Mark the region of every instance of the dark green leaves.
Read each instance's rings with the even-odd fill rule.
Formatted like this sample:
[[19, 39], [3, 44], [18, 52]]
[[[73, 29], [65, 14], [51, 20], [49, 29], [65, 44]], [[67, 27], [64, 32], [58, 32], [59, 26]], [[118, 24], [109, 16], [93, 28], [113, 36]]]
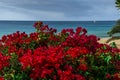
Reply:
[[115, 5], [116, 3], [116, 8], [117, 6], [119, 10], [120, 8], [120, 0], [116, 0]]

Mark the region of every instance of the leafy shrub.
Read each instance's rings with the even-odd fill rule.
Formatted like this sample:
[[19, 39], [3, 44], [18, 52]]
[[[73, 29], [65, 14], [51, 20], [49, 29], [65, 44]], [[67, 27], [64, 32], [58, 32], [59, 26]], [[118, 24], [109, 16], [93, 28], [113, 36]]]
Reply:
[[36, 22], [34, 25], [37, 31], [28, 35], [25, 32], [21, 33], [18, 31], [15, 33], [8, 35], [4, 35], [0, 41], [0, 79], [3, 80], [32, 80], [30, 79], [37, 80], [119, 80], [120, 78], [120, 50], [115, 47], [110, 47], [109, 45], [103, 44], [98, 43], [99, 38], [98, 38], [94, 35], [86, 35], [87, 31], [87, 30], [81, 27], [78, 27], [75, 31], [72, 29], [63, 29], [60, 33], [56, 34], [57, 29], [49, 28], [48, 25], [45, 25], [41, 22]]
[[114, 35], [112, 34], [120, 33], [120, 20], [118, 20], [115, 25], [114, 27], [113, 25], [113, 27], [107, 34], [110, 36]]
[[120, 0], [116, 0], [115, 5], [116, 3], [116, 8], [117, 6], [119, 10], [120, 8]]

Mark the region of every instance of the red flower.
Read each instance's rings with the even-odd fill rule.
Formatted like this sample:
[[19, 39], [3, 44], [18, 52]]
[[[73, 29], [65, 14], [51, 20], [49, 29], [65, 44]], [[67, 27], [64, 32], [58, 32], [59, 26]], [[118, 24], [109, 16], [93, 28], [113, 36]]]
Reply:
[[3, 35], [5, 36], [2, 36], [2, 42], [5, 42], [7, 40], [7, 36]]
[[111, 76], [108, 72], [106, 75], [106, 79], [110, 79], [111, 77]]
[[87, 64], [80, 64], [78, 68], [83, 71], [85, 71], [89, 68], [85, 65]]
[[74, 74], [75, 80], [86, 80], [84, 76], [76, 74], [75, 76]]
[[67, 54], [71, 56], [73, 58], [75, 58], [81, 55], [80, 50], [80, 48], [70, 48], [67, 52]]
[[82, 47], [73, 47], [75, 48], [70, 48], [67, 52], [67, 54], [71, 56], [72, 58], [76, 58], [80, 56], [81, 55], [83, 55], [88, 54], [88, 50], [86, 48]]
[[10, 56], [3, 56], [0, 52], [0, 70], [3, 70], [1, 69], [7, 66], [9, 66], [9, 62]]
[[34, 28], [41, 27], [43, 24], [43, 22], [39, 21], [37, 22], [35, 22], [33, 26], [36, 27]]
[[63, 34], [69, 33], [67, 34], [73, 35], [74, 33], [73, 29], [64, 29], [60, 32]]
[[22, 65], [22, 68], [23, 70], [28, 67], [30, 67], [33, 63], [33, 58], [31, 50], [27, 50], [29, 51], [21, 57], [20, 56], [19, 60]]
[[120, 71], [120, 60], [118, 60], [114, 62], [114, 65], [117, 70]]
[[4, 77], [0, 77], [0, 80], [4, 80]]
[[120, 74], [119, 73], [115, 73], [113, 76], [113, 80], [120, 80]]
[[84, 35], [85, 33], [86, 35], [87, 31], [84, 27], [82, 30]]
[[76, 33], [79, 34], [80, 34], [81, 30], [82, 32], [82, 27], [77, 27], [76, 29]]

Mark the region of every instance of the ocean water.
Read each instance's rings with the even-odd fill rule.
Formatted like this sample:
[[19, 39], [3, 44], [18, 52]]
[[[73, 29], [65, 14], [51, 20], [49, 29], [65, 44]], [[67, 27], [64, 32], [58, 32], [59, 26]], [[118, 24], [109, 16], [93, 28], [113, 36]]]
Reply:
[[[86, 28], [88, 32], [87, 34], [89, 35], [93, 34], [99, 37], [108, 37], [107, 33], [112, 27], [113, 26], [115, 25], [115, 21], [95, 21], [97, 22], [91, 21], [43, 21], [45, 25], [46, 24], [50, 26], [48, 27], [55, 28], [56, 28], [59, 33], [62, 29], [67, 28], [71, 28], [76, 29], [77, 27], [81, 27]], [[0, 38], [4, 35], [11, 34], [17, 31], [24, 32], [26, 32], [28, 34], [35, 31], [35, 27], [34, 29], [33, 25], [35, 21], [0, 21]]]

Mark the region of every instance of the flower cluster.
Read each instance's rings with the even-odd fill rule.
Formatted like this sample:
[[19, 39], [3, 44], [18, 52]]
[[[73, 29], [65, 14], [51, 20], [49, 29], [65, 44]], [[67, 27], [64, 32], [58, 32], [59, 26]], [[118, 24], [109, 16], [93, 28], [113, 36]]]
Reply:
[[9, 66], [9, 62], [10, 56], [3, 56], [0, 52], [0, 69], [1, 71], [3, 67]]
[[26, 32], [21, 33], [18, 31], [15, 33], [3, 36], [0, 41], [0, 79], [3, 80], [31, 80], [31, 79], [36, 80], [120, 80], [120, 51], [118, 48], [103, 44], [98, 43], [99, 38], [98, 38], [94, 35], [87, 35], [87, 30], [81, 27], [76, 28], [76, 30], [70, 29], [64, 29], [59, 33], [56, 34], [57, 29], [49, 28], [48, 25], [44, 25], [43, 22], [35, 22], [34, 27], [35, 27], [37, 31], [29, 34], [24, 33]]

